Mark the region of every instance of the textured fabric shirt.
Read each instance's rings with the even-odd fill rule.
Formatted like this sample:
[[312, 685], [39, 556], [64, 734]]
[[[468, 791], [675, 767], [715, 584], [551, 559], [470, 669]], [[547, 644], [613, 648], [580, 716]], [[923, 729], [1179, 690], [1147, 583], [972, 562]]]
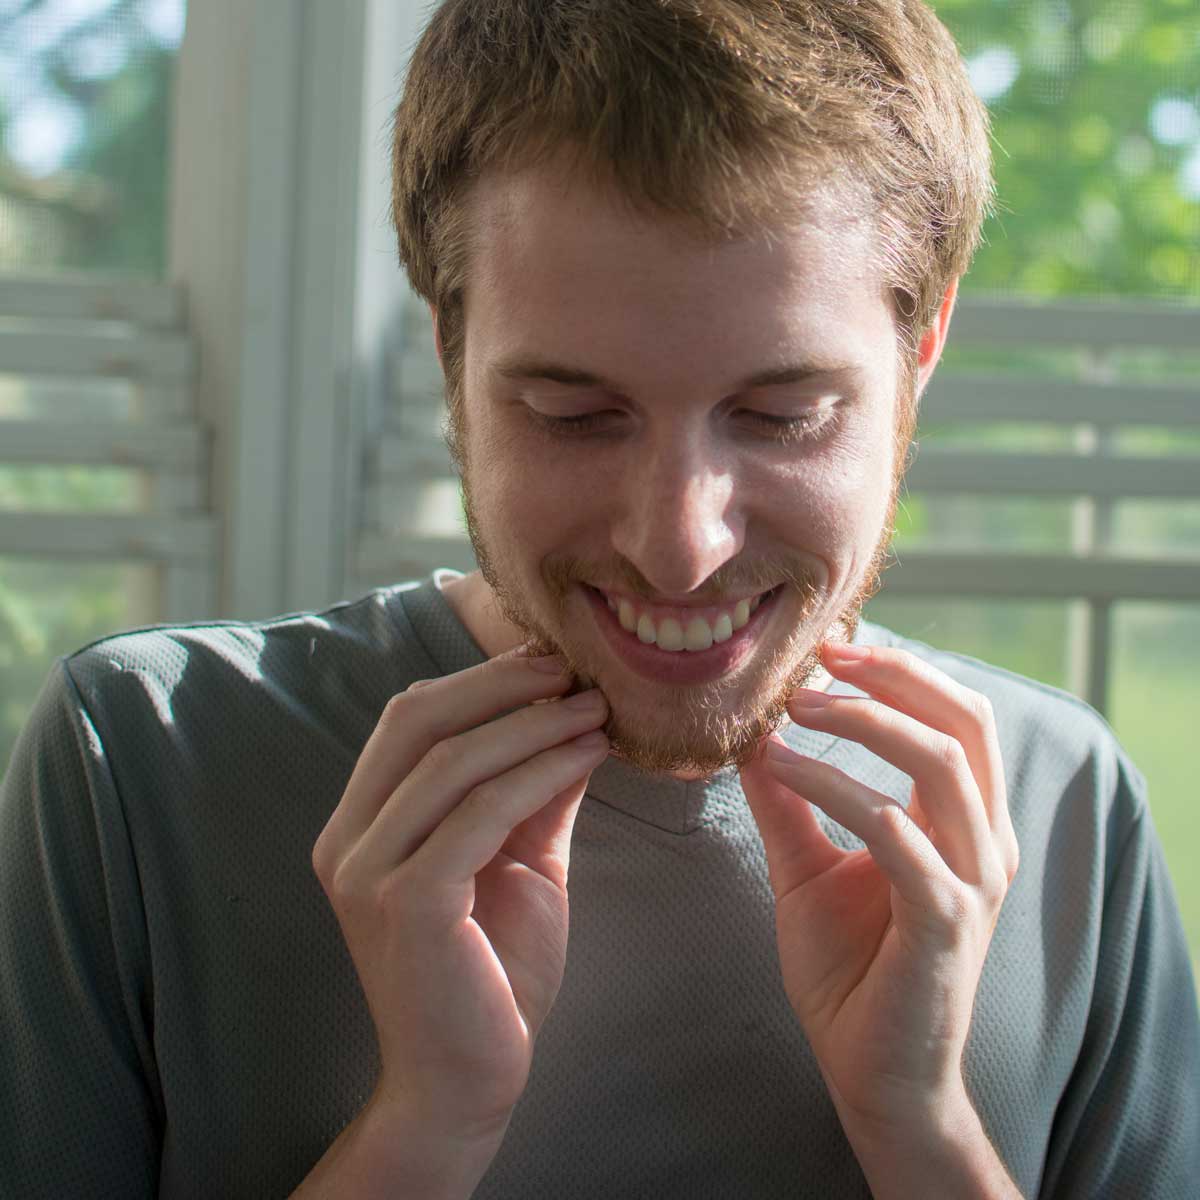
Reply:
[[[17, 746], [0, 794], [0, 1195], [6, 1198], [286, 1197], [370, 1096], [379, 1065], [374, 1028], [335, 917], [311, 867], [311, 853], [388, 698], [414, 680], [462, 670], [484, 658], [430, 577], [324, 611], [259, 622], [152, 628], [103, 640], [56, 663]], [[699, 783], [645, 775], [611, 759], [593, 774], [571, 847], [571, 936], [563, 986], [537, 1042], [531, 1079], [476, 1197], [563, 1200], [618, 1197], [860, 1200], [870, 1194], [780, 982], [772, 899], [761, 841], [732, 768]], [[1139, 774], [1097, 713], [1066, 693], [864, 623], [858, 641], [903, 646], [993, 701], [1021, 860], [982, 969], [963, 1072], [986, 1131], [1023, 1194], [1074, 1200], [1180, 1200], [1200, 1194], [1200, 1044], [1195, 987], [1178, 910]], [[909, 778], [857, 744], [788, 725], [784, 740], [907, 804]], [[817, 811], [838, 846], [862, 843]]]

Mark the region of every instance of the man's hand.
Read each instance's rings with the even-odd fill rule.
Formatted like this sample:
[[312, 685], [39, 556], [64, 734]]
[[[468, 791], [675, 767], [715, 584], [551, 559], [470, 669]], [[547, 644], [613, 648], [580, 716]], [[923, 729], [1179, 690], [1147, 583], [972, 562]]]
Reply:
[[[914, 780], [909, 809], [827, 764], [797, 755], [773, 737], [741, 774], [744, 789], [764, 843], [776, 906], [778, 943], [784, 986], [821, 1068], [836, 1108], [856, 1150], [900, 1144], [924, 1130], [939, 1135], [970, 1111], [960, 1069], [979, 978], [1005, 895], [1018, 867], [1018, 848], [1009, 813], [995, 726], [988, 701], [907, 652], [877, 646], [856, 660], [840, 656], [827, 644], [822, 657], [828, 672], [869, 694], [867, 699], [798, 692], [789, 703], [789, 714], [799, 724], [860, 743]], [[835, 847], [820, 828], [808, 800], [862, 840], [867, 848], [852, 852]], [[802, 701], [815, 695], [828, 702], [808, 708]]]
[[376, 1027], [383, 1065], [372, 1104], [442, 1143], [482, 1141], [502, 1132], [527, 1081], [535, 1038], [562, 984], [568, 929], [567, 881], [571, 832], [590, 772], [606, 757], [609, 745], [601, 730], [608, 707], [595, 690], [559, 703], [533, 703], [561, 697], [571, 684], [558, 659], [530, 659], [510, 653], [451, 676], [414, 685], [390, 701], [355, 767], [344, 795], [313, 849], [313, 867], [336, 913]]

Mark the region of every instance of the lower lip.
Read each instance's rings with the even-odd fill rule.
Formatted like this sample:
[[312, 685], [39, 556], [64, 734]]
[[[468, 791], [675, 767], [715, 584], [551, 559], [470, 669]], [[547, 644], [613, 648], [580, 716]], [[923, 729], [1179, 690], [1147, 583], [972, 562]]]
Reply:
[[774, 611], [782, 588], [778, 588], [762, 601], [745, 626], [734, 632], [731, 638], [702, 651], [665, 651], [652, 643], [645, 643], [622, 627], [603, 595], [591, 587], [583, 586], [583, 591], [601, 630], [617, 655], [636, 674], [653, 681], [680, 684], [700, 684], [718, 679], [737, 668], [752, 650], [759, 632]]

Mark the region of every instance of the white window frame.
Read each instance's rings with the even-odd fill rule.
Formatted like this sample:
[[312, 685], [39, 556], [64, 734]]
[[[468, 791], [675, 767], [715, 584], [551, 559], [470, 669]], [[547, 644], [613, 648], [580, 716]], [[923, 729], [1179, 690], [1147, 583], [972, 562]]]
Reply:
[[225, 618], [250, 619], [332, 603], [347, 596], [347, 561], [359, 522], [361, 450], [384, 405], [389, 331], [409, 294], [388, 224], [388, 125], [408, 51], [426, 14], [416, 0], [206, 0], [190, 5], [177, 76], [174, 108], [169, 243], [170, 278], [187, 292], [191, 332], [201, 350], [196, 390], [197, 410], [215, 433], [210, 487], [219, 524], [218, 613]]

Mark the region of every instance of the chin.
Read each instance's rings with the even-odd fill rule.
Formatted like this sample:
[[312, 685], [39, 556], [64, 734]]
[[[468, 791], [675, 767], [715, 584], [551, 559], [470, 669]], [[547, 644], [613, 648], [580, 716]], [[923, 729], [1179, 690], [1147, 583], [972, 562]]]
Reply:
[[779, 611], [745, 662], [725, 676], [704, 683], [676, 684], [642, 678], [621, 661], [596, 622], [586, 588], [576, 576], [561, 590], [550, 589], [536, 577], [527, 584], [509, 588], [482, 569], [503, 614], [538, 653], [561, 653], [575, 677], [571, 692], [600, 687], [612, 709], [605, 728], [615, 755], [634, 767], [652, 773], [682, 773], [703, 776], [730, 766], [744, 766], [762, 741], [785, 722], [787, 697], [821, 672], [819, 648], [834, 621], [814, 612], [815, 596], [794, 595], [792, 611]]
[[780, 702], [774, 712], [756, 711], [752, 720], [741, 714], [709, 714], [703, 724], [690, 730], [652, 728], [643, 721], [627, 721], [623, 713], [615, 712], [606, 727], [614, 755], [637, 769], [653, 774], [674, 773], [705, 777], [728, 767], [741, 768], [752, 758], [761, 740], [779, 728], [787, 714]]
[[[650, 773], [683, 773], [704, 777], [724, 768], [745, 766], [761, 742], [787, 721], [786, 701], [794, 690], [812, 681], [822, 670], [818, 652], [822, 638], [809, 635], [801, 625], [781, 643], [760, 647], [746, 667], [731, 677], [711, 683], [681, 687], [641, 680], [609, 658], [598, 663], [581, 647], [577, 658], [565, 644], [561, 649], [578, 673], [581, 687], [599, 686], [612, 707], [605, 729], [615, 755], [636, 768]], [[600, 646], [597, 653], [607, 655], [606, 647]]]

